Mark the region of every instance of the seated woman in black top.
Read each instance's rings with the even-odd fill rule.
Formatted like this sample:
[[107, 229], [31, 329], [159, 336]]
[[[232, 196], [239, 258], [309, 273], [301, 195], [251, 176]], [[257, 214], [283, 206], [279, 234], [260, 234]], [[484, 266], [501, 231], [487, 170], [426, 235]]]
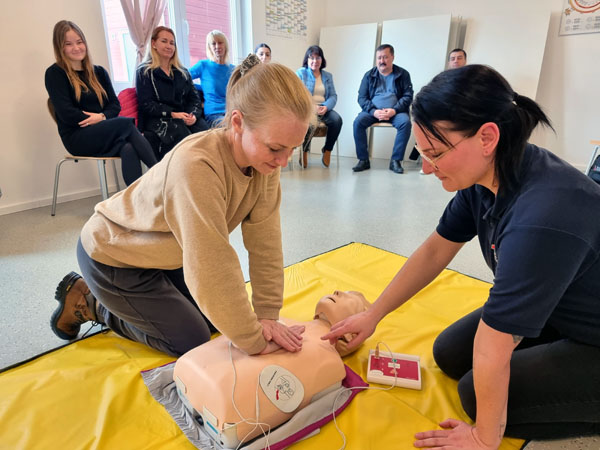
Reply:
[[202, 116], [202, 105], [189, 73], [183, 66], [178, 58], [174, 33], [170, 28], [159, 26], [153, 32], [146, 60], [138, 68], [136, 79], [136, 85], [139, 107], [139, 121], [138, 125], [151, 144], [159, 160], [178, 143], [189, 134], [207, 130], [208, 127]]
[[53, 33], [53, 43], [56, 62], [45, 71], [45, 84], [54, 110], [60, 136], [67, 151], [75, 156], [102, 157], [121, 156], [123, 179], [128, 186], [142, 175], [141, 160], [149, 167], [153, 166], [157, 161], [149, 144], [136, 128], [132, 118], [118, 117], [121, 108], [112, 86], [109, 76], [104, 68], [92, 65], [85, 37], [81, 29], [74, 23], [63, 20], [55, 25]]

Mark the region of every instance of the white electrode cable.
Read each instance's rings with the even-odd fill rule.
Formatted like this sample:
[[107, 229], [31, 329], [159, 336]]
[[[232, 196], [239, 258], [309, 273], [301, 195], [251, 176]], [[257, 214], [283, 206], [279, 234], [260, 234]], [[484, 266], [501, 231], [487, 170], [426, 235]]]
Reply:
[[[334, 424], [336, 429], [342, 438], [343, 443], [339, 450], [344, 450], [346, 446], [347, 440], [345, 435], [339, 427], [336, 420], [335, 411], [336, 410], [335, 406], [337, 401], [339, 397], [342, 393], [354, 390], [373, 390], [388, 391], [394, 388], [397, 380], [397, 372], [394, 368], [394, 383], [390, 386], [386, 388], [381, 387], [365, 386], [351, 387], [340, 390], [334, 399], [332, 409], [332, 415]], [[387, 349], [391, 358], [393, 354], [390, 349], [388, 345], [381, 341], [376, 344], [376, 354], [378, 354], [380, 344], [384, 345]]]
[[[231, 397], [232, 404], [236, 412], [241, 420], [231, 425], [234, 426], [243, 423], [254, 426], [240, 441], [235, 450], [239, 450], [244, 443], [245, 439], [258, 428], [260, 428], [262, 434], [266, 440], [265, 450], [270, 450], [269, 436], [270, 434], [270, 425], [259, 421], [259, 398], [258, 394], [259, 380], [257, 377], [257, 381], [255, 395], [255, 411], [256, 417], [254, 420], [245, 418], [239, 410], [235, 402], [234, 397], [235, 389], [237, 381], [237, 373], [233, 359], [232, 348], [232, 343], [230, 340], [228, 346], [230, 360], [233, 371], [233, 383]], [[264, 425], [267, 429], [266, 433], [263, 427]]]

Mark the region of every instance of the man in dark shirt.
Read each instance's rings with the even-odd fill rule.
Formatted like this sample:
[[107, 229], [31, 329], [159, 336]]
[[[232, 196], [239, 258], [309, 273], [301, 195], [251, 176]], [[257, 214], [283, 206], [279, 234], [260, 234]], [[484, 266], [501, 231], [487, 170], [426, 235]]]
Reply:
[[353, 168], [354, 173], [370, 169], [367, 139], [367, 128], [378, 122], [391, 123], [397, 130], [389, 169], [396, 173], [400, 174], [404, 172], [402, 164], [407, 143], [410, 136], [410, 123], [409, 110], [413, 97], [413, 89], [409, 73], [404, 69], [393, 64], [394, 58], [394, 48], [388, 44], [381, 44], [376, 51], [376, 66], [364, 74], [359, 90], [358, 101], [362, 109], [354, 122], [353, 128], [357, 156], [360, 161]]

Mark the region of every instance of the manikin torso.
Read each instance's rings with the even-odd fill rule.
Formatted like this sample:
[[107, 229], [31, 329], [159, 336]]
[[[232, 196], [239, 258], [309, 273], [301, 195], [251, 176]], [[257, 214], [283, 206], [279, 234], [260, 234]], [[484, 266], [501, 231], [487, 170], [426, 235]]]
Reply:
[[350, 315], [365, 310], [369, 304], [360, 293], [336, 292], [330, 296], [323, 297], [317, 305], [315, 319], [309, 322], [299, 322], [288, 319], [282, 319], [288, 325], [304, 325], [302, 348], [297, 354], [279, 350], [270, 354], [250, 356], [233, 346], [225, 336], [220, 336], [188, 352], [177, 360], [174, 371], [174, 378], [184, 403], [201, 415], [206, 427], [214, 430], [217, 435], [227, 434], [230, 442], [245, 442], [263, 433], [253, 424], [257, 421], [266, 424], [272, 428], [286, 421], [316, 398], [339, 387], [346, 373], [342, 359], [335, 346], [319, 338], [329, 331], [331, 325]]

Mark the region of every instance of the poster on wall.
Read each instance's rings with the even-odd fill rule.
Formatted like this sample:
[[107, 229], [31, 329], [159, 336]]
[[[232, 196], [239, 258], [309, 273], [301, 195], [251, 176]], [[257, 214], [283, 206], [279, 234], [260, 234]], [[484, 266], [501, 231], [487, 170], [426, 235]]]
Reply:
[[600, 32], [600, 0], [565, 0], [564, 7], [561, 16], [561, 22], [559, 35], [565, 35]]
[[266, 0], [266, 34], [268, 35], [294, 39], [307, 38], [307, 0]]

